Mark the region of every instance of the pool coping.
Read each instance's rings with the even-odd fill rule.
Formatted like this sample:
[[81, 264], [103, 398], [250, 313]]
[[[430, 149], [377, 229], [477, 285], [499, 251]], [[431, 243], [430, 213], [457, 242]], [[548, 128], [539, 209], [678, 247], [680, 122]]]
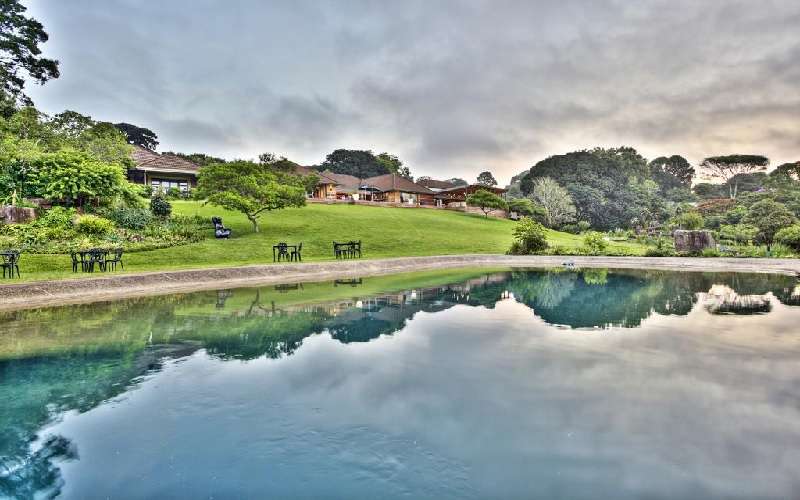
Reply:
[[321, 262], [254, 265], [135, 273], [87, 278], [40, 281], [15, 284], [0, 284], [0, 310], [28, 309], [38, 307], [106, 301], [133, 297], [229, 288], [248, 287], [280, 283], [308, 282], [429, 270], [477, 267], [500, 267], [507, 268], [560, 266], [571, 262], [575, 267], [713, 272], [747, 272], [781, 274], [800, 276], [800, 259], [736, 258], [640, 257], [570, 256], [517, 256], [486, 254], [457, 255], [333, 261]]

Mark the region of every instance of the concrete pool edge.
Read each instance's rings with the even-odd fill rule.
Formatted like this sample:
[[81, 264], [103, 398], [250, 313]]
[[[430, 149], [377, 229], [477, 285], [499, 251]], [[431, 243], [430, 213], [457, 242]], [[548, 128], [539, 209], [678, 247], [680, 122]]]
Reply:
[[482, 254], [353, 260], [307, 263], [275, 264], [139, 273], [76, 279], [41, 281], [16, 284], [0, 284], [0, 310], [27, 309], [37, 307], [105, 301], [133, 297], [285, 283], [322, 281], [341, 278], [364, 277], [407, 272], [474, 267], [555, 267], [571, 261], [577, 267], [701, 272], [746, 272], [800, 275], [800, 260], [795, 259], [666, 257], [662, 258], [585, 256], [517, 256]]

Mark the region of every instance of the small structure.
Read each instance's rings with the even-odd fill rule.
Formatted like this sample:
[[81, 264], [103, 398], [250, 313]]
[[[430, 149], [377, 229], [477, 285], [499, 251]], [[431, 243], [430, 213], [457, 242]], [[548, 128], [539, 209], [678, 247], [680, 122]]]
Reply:
[[468, 196], [479, 190], [486, 190], [504, 198], [507, 191], [506, 189], [490, 186], [486, 186], [479, 184], [473, 184], [469, 185], [462, 185], [444, 189], [435, 194], [436, 205], [451, 208], [461, 208], [466, 207], [466, 200]]
[[132, 182], [152, 186], [154, 191], [167, 191], [173, 187], [183, 192], [187, 192], [196, 185], [200, 166], [176, 155], [156, 153], [139, 146], [133, 146], [131, 157], [136, 165], [128, 171], [128, 179]]
[[676, 230], [674, 234], [675, 250], [680, 253], [699, 253], [706, 249], [716, 249], [716, 243], [710, 231], [704, 230]]

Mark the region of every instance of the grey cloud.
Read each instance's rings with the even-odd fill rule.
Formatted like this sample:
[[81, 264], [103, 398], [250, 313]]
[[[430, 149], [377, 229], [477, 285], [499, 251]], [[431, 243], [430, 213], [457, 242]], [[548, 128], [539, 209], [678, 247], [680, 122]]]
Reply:
[[250, 157], [268, 149], [305, 163], [319, 162], [334, 147], [362, 147], [399, 154], [417, 174], [472, 177], [488, 166], [503, 180], [550, 154], [599, 145], [635, 145], [646, 155], [683, 154], [695, 162], [710, 154], [734, 151], [768, 154], [774, 163], [800, 159], [800, 101], [800, 40], [795, 33], [800, 20], [800, 4], [794, 1], [653, 1], [587, 0], [396, 2], [243, 1], [234, 3], [180, 0], [164, 3], [86, 0], [67, 2], [40, 0], [31, 2], [31, 11], [42, 20], [52, 36], [46, 50], [62, 60], [63, 77], [32, 92], [38, 103], [52, 113], [71, 107], [104, 119], [132, 121], [156, 129], [165, 148]]

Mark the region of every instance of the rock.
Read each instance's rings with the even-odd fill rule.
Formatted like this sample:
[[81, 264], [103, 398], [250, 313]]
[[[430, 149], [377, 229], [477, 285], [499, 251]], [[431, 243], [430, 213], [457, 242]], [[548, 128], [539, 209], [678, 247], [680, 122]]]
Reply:
[[0, 207], [0, 222], [7, 224], [18, 223], [26, 223], [36, 219], [36, 214], [35, 209], [32, 208], [20, 207], [9, 205]]
[[710, 231], [704, 230], [676, 230], [674, 234], [675, 250], [679, 253], [700, 253], [706, 248], [716, 249], [716, 244], [714, 238]]

